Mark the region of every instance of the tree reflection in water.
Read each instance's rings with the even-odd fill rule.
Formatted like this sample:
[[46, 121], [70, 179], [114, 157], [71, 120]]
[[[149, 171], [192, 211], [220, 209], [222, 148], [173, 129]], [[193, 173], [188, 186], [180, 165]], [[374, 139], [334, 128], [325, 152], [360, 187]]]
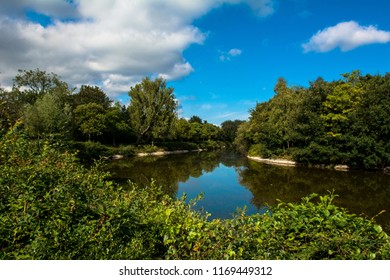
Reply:
[[156, 157], [138, 157], [111, 162], [107, 167], [116, 181], [125, 183], [129, 179], [141, 187], [150, 185], [152, 178], [162, 187], [165, 192], [173, 196], [180, 196], [184, 192], [188, 193], [188, 197], [192, 198], [203, 192], [205, 196], [204, 201], [199, 202], [199, 205], [212, 214], [213, 218], [229, 218], [236, 207], [243, 207], [243, 200], [248, 207], [248, 214], [259, 211], [264, 211], [265, 206], [273, 206], [277, 204], [279, 199], [285, 202], [299, 202], [301, 198], [312, 193], [324, 195], [331, 191], [340, 196], [334, 201], [337, 205], [347, 208], [350, 213], [362, 214], [369, 218], [373, 217], [383, 210], [387, 211], [374, 219], [387, 228], [390, 222], [390, 177], [380, 172], [356, 171], [343, 172], [323, 169], [300, 167], [287, 167], [273, 166], [251, 161], [233, 152], [196, 152], [192, 153]]

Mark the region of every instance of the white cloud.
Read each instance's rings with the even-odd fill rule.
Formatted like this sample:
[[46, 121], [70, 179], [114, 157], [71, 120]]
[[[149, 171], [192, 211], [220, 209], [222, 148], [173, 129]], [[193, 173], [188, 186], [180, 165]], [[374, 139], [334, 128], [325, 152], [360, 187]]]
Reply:
[[241, 55], [242, 51], [243, 50], [237, 49], [231, 49], [228, 53], [231, 57], [232, 55], [232, 57]]
[[343, 22], [336, 25], [317, 32], [316, 34], [312, 36], [308, 43], [302, 45], [304, 52], [308, 52], [312, 51], [319, 52], [327, 52], [339, 47], [343, 51], [348, 51], [361, 46], [376, 43], [386, 43], [390, 42], [390, 32], [379, 30], [374, 26], [362, 26], [353, 20], [348, 22]]
[[[192, 24], [194, 20], [225, 3], [230, 4], [246, 3], [260, 16], [268, 16], [274, 12], [272, 0], [200, 0], [196, 1], [180, 0], [101, 0], [97, 1], [85, 0], [17, 0], [3, 0], [0, 9], [0, 69], [2, 86], [9, 86], [18, 69], [40, 69], [59, 74], [63, 80], [73, 85], [88, 84], [98, 84], [114, 98], [118, 92], [128, 91], [130, 87], [145, 76], [159, 76], [172, 80], [179, 79], [194, 71], [190, 61], [187, 61], [183, 55], [184, 50], [193, 44], [203, 44], [206, 39], [205, 33]], [[28, 20], [25, 14], [25, 10], [31, 10], [39, 14], [43, 14], [51, 18], [51, 24], [44, 26]], [[240, 50], [232, 50], [229, 56], [238, 55]]]
[[219, 52], [222, 53], [219, 57], [219, 60], [222, 61], [229, 61], [234, 57], [238, 56], [242, 54], [242, 50], [235, 48], [234, 48], [226, 52]]
[[210, 104], [202, 104], [200, 107], [201, 110], [210, 110], [214, 107]]

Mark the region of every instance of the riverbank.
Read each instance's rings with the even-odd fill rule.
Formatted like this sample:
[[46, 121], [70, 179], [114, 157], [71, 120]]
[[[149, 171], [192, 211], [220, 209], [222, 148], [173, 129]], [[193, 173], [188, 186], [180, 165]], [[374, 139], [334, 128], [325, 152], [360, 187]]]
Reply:
[[94, 160], [102, 158], [105, 160], [128, 158], [132, 157], [153, 156], [162, 156], [172, 154], [177, 154], [193, 152], [197, 152], [211, 150], [216, 150], [225, 149], [229, 146], [227, 142], [209, 140], [207, 141], [197, 143], [185, 142], [173, 142], [155, 143], [152, 145], [147, 144], [135, 146], [136, 145], [114, 146], [105, 145], [98, 142], [93, 142], [89, 141], [85, 142], [73, 142], [69, 144], [70, 149], [76, 152], [78, 157], [84, 162], [90, 162]]
[[[304, 166], [304, 164], [289, 160], [279, 159], [273, 159], [257, 157], [249, 156], [248, 154], [247, 158], [255, 161], [260, 162], [267, 164], [281, 166], [289, 166], [293, 167], [300, 166]], [[321, 168], [333, 168], [334, 170], [341, 171], [349, 171], [351, 168], [347, 165], [336, 165], [332, 166], [330, 165], [320, 164], [318, 165], [312, 165], [312, 167]]]
[[147, 153], [147, 152], [138, 153], [135, 155], [139, 157], [150, 156], [161, 156], [173, 154], [180, 154], [192, 152], [200, 152], [205, 150], [203, 149], [197, 149], [193, 150], [185, 150], [167, 151], [163, 151], [151, 152]]

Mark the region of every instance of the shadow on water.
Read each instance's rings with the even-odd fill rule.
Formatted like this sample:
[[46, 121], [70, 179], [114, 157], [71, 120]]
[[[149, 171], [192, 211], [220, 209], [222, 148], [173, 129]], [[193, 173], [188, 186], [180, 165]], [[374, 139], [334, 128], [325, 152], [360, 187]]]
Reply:
[[313, 168], [299, 167], [285, 167], [273, 166], [247, 160], [246, 158], [231, 152], [203, 152], [155, 157], [133, 158], [111, 162], [107, 168], [112, 174], [114, 180], [124, 183], [129, 179], [141, 187], [150, 185], [152, 178], [170, 195], [179, 197], [184, 193], [188, 194], [188, 199], [192, 199], [200, 193], [204, 193], [204, 199], [198, 203], [198, 207], [212, 214], [211, 218], [230, 218], [237, 208], [246, 206], [248, 214], [266, 211], [266, 205], [273, 206], [278, 203], [277, 199], [287, 202], [300, 202], [302, 197], [315, 193], [324, 195], [331, 191], [340, 196], [334, 200], [337, 205], [346, 208], [349, 212], [371, 218], [383, 210], [387, 211], [374, 219], [389, 231], [390, 219], [390, 177], [380, 172], [356, 171], [343, 172]]

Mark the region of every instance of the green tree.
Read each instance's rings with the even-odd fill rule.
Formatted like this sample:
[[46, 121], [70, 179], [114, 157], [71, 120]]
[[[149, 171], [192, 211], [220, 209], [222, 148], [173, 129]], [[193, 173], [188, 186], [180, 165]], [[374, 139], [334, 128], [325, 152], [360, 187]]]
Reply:
[[14, 79], [13, 90], [18, 92], [23, 103], [28, 104], [34, 104], [38, 97], [53, 91], [62, 92], [67, 94], [71, 92], [71, 91], [66, 83], [62, 81], [58, 75], [37, 69], [35, 70], [18, 70], [18, 73]]
[[196, 115], [192, 116], [189, 120], [189, 123], [197, 123], [202, 124], [202, 119], [198, 116], [194, 116]]
[[236, 137], [237, 132], [238, 128], [244, 121], [240, 120], [236, 120], [232, 121], [233, 120], [226, 120], [228, 121], [224, 121], [221, 125], [222, 132], [224, 140], [228, 141], [232, 143]]
[[131, 130], [129, 125], [128, 116], [127, 111], [126, 113], [126, 108], [118, 103], [115, 104], [115, 105], [107, 110], [105, 118], [106, 120], [106, 128], [108, 133], [111, 137], [113, 145], [116, 145], [118, 139], [125, 140], [129, 135]]
[[338, 83], [335, 87], [332, 93], [328, 94], [323, 104], [324, 110], [323, 114], [321, 116], [326, 124], [328, 134], [334, 137], [340, 137], [345, 133], [349, 126], [349, 116], [351, 112], [357, 108], [361, 101], [363, 90], [361, 81], [361, 76], [359, 71], [355, 71], [351, 73], [343, 74], [344, 80]]
[[14, 91], [8, 91], [0, 87], [0, 130], [5, 129], [6, 130], [15, 124], [17, 120], [21, 117], [22, 111], [24, 105], [18, 97], [18, 93]]
[[200, 130], [202, 140], [218, 140], [220, 137], [222, 133], [222, 130], [218, 127], [215, 125], [208, 123], [203, 123], [201, 126], [201, 132]]
[[27, 128], [32, 135], [39, 138], [43, 135], [49, 135], [57, 134], [55, 135], [67, 136], [70, 131], [71, 115], [71, 108], [69, 104], [65, 103], [61, 100], [60, 96], [52, 94], [45, 94], [39, 97], [33, 105], [27, 105], [24, 112], [23, 120]]
[[102, 134], [106, 128], [106, 123], [105, 125], [106, 117], [106, 112], [102, 105], [94, 103], [90, 103], [77, 106], [74, 112], [75, 123], [82, 134], [88, 136], [88, 140], [91, 140], [92, 136], [98, 136]]
[[88, 104], [89, 103], [93, 103], [101, 105], [104, 109], [108, 109], [111, 105], [112, 101], [109, 98], [100, 88], [96, 86], [82, 85], [78, 93], [73, 95], [72, 96], [75, 109], [78, 105]]
[[137, 144], [144, 139], [154, 139], [158, 138], [165, 139], [171, 131], [173, 121], [176, 117], [176, 113], [177, 103], [173, 94], [173, 88], [167, 88], [165, 79], [158, 78], [153, 81], [148, 78], [144, 78], [141, 83], [138, 84], [130, 89], [129, 94], [131, 98], [131, 102], [128, 108], [130, 116], [131, 127], [135, 132], [137, 136]]
[[185, 119], [181, 118], [175, 122], [175, 139], [180, 140], [188, 141], [192, 139], [192, 136], [190, 132], [191, 128], [191, 124]]
[[248, 151], [251, 143], [251, 134], [249, 130], [250, 126], [250, 122], [249, 121], [245, 121], [238, 126], [235, 139], [234, 138], [233, 144], [235, 148], [236, 149], [243, 154], [247, 154]]

